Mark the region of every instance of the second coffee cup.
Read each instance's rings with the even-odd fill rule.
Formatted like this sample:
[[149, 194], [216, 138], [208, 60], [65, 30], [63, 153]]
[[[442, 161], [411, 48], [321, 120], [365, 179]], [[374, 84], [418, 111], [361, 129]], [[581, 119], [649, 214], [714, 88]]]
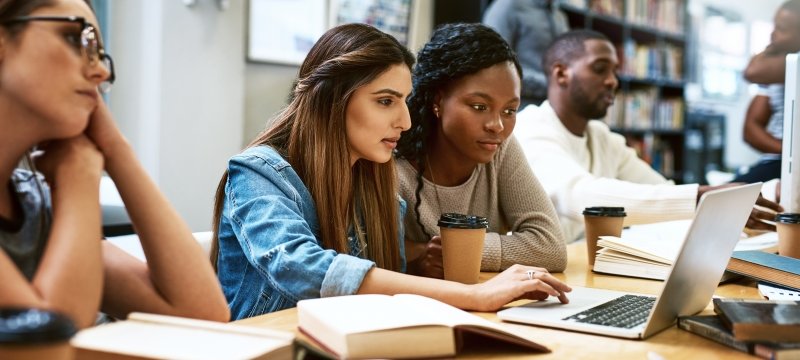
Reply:
[[779, 247], [778, 251], [779, 255], [796, 258], [800, 258], [800, 213], [781, 213], [776, 215], [775, 219], [779, 240]]
[[587, 245], [587, 254], [588, 262], [590, 266], [594, 265], [597, 248], [597, 241], [600, 236], [613, 236], [620, 237], [623, 227], [624, 218], [626, 214], [623, 207], [587, 207], [583, 212], [584, 217], [586, 241]]
[[485, 235], [488, 227], [488, 222], [486, 218], [478, 216], [449, 213], [441, 214], [438, 224], [440, 228], [444, 274], [444, 279], [469, 284], [474, 284], [478, 282]]

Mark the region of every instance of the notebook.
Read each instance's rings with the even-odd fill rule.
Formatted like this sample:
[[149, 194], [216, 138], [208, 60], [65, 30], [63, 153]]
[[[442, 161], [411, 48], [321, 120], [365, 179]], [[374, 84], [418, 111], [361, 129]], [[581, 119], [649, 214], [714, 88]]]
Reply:
[[694, 218], [681, 248], [672, 266], [659, 296], [626, 293], [617, 291], [572, 286], [573, 290], [569, 295], [570, 304], [561, 304], [553, 298], [503, 310], [496, 314], [502, 320], [625, 338], [644, 339], [674, 324], [678, 316], [693, 315], [703, 310], [708, 304], [724, 271], [761, 189], [761, 183], [711, 191], [704, 194], [699, 203]]

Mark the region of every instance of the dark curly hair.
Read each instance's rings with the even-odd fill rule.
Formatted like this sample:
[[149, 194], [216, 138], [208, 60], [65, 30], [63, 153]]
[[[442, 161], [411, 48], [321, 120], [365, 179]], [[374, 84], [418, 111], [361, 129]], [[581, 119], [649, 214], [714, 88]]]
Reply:
[[431, 38], [420, 51], [417, 56], [417, 63], [413, 71], [413, 89], [407, 101], [411, 119], [411, 128], [401, 136], [396, 151], [396, 156], [417, 163], [417, 186], [415, 194], [416, 200], [415, 210], [417, 221], [425, 234], [430, 237], [420, 222], [419, 201], [423, 185], [422, 176], [425, 166], [427, 146], [435, 133], [438, 120], [433, 111], [433, 107], [436, 95], [455, 81], [463, 77], [504, 62], [512, 62], [522, 79], [522, 69], [514, 51], [499, 34], [487, 26], [476, 23], [456, 23], [443, 25], [435, 30]]

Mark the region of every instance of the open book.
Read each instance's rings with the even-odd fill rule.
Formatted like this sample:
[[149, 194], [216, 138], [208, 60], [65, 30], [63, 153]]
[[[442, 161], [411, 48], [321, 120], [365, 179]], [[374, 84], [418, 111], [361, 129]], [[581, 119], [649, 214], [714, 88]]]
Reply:
[[495, 323], [438, 301], [423, 296], [403, 294], [391, 296], [385, 295], [355, 295], [298, 301], [298, 325], [301, 331], [341, 358], [425, 358], [454, 356], [471, 335], [482, 339], [492, 339], [525, 347], [537, 352], [550, 352], [547, 348], [515, 333], [506, 325]]
[[[598, 249], [593, 270], [597, 272], [660, 280], [665, 279], [684, 241], [692, 220], [680, 220], [643, 225], [637, 225], [623, 231], [622, 237], [601, 236], [598, 242]], [[737, 245], [734, 251], [758, 250], [768, 252], [776, 252], [778, 239], [776, 232], [767, 232], [756, 236], [748, 237], [743, 236]]]
[[98, 326], [81, 331], [71, 340], [71, 344], [76, 350], [76, 359], [84, 360], [97, 359], [227, 359], [292, 359], [294, 333], [288, 332], [169, 316], [140, 313], [131, 313], [127, 320]]

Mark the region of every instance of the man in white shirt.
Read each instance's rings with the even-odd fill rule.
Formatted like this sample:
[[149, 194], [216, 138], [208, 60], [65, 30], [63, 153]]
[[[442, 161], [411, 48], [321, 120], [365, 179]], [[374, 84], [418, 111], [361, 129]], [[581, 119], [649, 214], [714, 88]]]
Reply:
[[[632, 224], [692, 218], [699, 195], [714, 188], [695, 184], [677, 185], [666, 179], [638, 157], [633, 149], [627, 146], [624, 137], [611, 131], [602, 121], [590, 120], [604, 117], [613, 100], [618, 84], [616, 73], [620, 65], [614, 46], [603, 34], [588, 30], [576, 30], [564, 34], [555, 39], [545, 54], [543, 64], [548, 76], [548, 99], [540, 107], [528, 106], [517, 115], [517, 126], [514, 133], [520, 142], [532, 168], [553, 202], [559, 215], [567, 243], [583, 237], [583, 219], [581, 212], [586, 206], [624, 206], [627, 214], [626, 224]], [[754, 208], [747, 227], [764, 229], [773, 227], [758, 220], [772, 219], [775, 215]], [[780, 206], [760, 197], [758, 204], [778, 211]]]

